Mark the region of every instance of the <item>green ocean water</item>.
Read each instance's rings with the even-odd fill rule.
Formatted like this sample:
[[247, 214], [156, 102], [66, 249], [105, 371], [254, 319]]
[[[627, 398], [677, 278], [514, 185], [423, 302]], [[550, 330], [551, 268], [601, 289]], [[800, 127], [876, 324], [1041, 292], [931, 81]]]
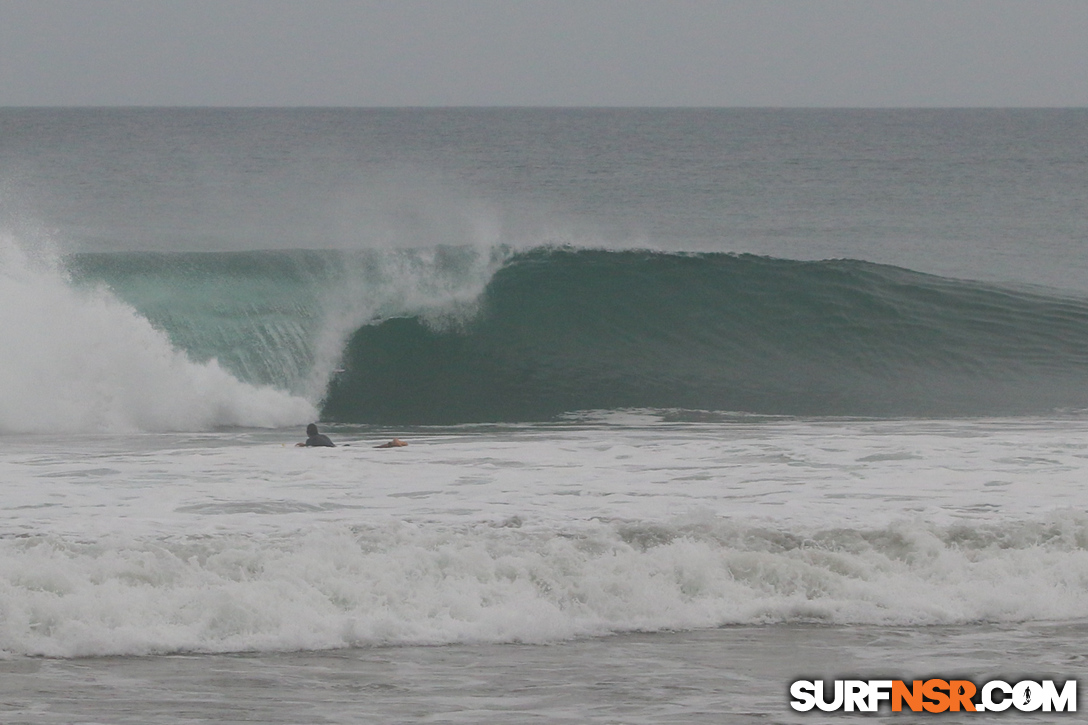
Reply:
[[[322, 406], [324, 419], [348, 423], [446, 424], [499, 421], [545, 421], [573, 411], [624, 408], [660, 408], [796, 415], [934, 416], [1032, 414], [1088, 406], [1088, 301], [1076, 296], [1036, 293], [918, 273], [890, 266], [847, 260], [808, 262], [747, 255], [558, 249], [536, 249], [482, 262], [477, 251], [453, 248], [432, 256], [409, 252], [279, 251], [236, 253], [121, 253], [76, 255], [68, 264], [82, 284], [102, 283], [136, 308], [199, 362], [214, 358], [244, 381], [303, 392], [314, 379], [325, 381]], [[359, 316], [330, 338], [337, 311], [354, 308]], [[344, 352], [323, 358], [318, 349], [323, 343]], [[495, 263], [494, 272], [480, 285], [482, 270]]]
[[[1088, 110], [492, 109], [0, 109], [0, 473], [4, 494], [0, 589], [4, 715], [26, 722], [334, 721], [448, 719], [466, 721], [813, 722], [788, 708], [788, 683], [799, 677], [1079, 678], [1085, 617], [1085, 394], [1088, 365]], [[315, 419], [339, 446], [320, 450], [292, 446]], [[1055, 722], [1068, 716], [1028, 712], [1026, 722]], [[395, 434], [409, 446], [375, 450]]]
[[[788, 414], [900, 416], [1038, 414], [1085, 407], [1088, 369], [1085, 304], [1088, 287], [1088, 112], [1061, 110], [478, 109], [1, 109], [0, 114], [0, 225], [7, 245], [26, 255], [53, 254], [79, 290], [102, 286], [162, 332], [181, 353], [198, 362], [214, 360], [244, 382], [272, 386], [310, 400], [328, 420], [357, 423], [441, 423], [548, 420], [578, 410], [644, 407]], [[21, 321], [41, 300], [7, 305], [15, 341]]]

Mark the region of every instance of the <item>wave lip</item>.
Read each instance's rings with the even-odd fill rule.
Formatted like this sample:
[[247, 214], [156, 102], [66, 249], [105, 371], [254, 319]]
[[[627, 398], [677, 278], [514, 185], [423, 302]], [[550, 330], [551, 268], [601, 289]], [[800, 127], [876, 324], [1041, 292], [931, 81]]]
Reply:
[[742, 255], [553, 249], [541, 249], [516, 255], [487, 283], [475, 317], [451, 326], [409, 313], [358, 328], [347, 344], [342, 372], [329, 384], [323, 416], [340, 422], [410, 424], [547, 420], [571, 411], [646, 408], [734, 411], [794, 415], [937, 416], [1028, 414], [1088, 406], [1088, 301], [1006, 289], [852, 260], [805, 262]]

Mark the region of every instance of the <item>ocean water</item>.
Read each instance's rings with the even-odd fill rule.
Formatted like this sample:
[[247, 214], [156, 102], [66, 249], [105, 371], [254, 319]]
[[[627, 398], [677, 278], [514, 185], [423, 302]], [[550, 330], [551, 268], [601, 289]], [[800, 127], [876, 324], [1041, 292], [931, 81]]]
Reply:
[[[1079, 679], [1088, 659], [1088, 493], [1088, 111], [1078, 110], [0, 109], [0, 722], [492, 722], [713, 723], [832, 722], [842, 715], [793, 712], [787, 690], [795, 678]], [[295, 447], [313, 420], [339, 444], [331, 450]], [[1016, 720], [1062, 723], [1075, 716], [1035, 711]], [[376, 450], [395, 435], [410, 445]]]

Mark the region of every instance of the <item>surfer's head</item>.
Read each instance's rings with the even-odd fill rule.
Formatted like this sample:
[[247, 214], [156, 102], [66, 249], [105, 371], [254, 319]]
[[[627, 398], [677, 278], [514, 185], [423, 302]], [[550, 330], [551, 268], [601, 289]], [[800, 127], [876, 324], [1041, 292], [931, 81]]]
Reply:
[[306, 431], [307, 436], [313, 436], [318, 434], [318, 429], [316, 424], [312, 423], [307, 426]]

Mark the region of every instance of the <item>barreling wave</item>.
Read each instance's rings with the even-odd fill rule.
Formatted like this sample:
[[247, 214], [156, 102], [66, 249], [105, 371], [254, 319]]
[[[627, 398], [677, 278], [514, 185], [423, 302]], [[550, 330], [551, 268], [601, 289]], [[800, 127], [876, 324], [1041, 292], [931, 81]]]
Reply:
[[68, 260], [77, 282], [106, 284], [197, 361], [214, 360], [245, 382], [278, 387], [321, 403], [323, 419], [347, 423], [418, 424], [548, 420], [573, 411], [630, 408], [671, 408], [795, 415], [930, 416], [1033, 414], [1088, 406], [1088, 300], [1016, 290], [853, 260], [797, 261], [745, 255], [542, 248], [518, 253], [449, 248], [426, 251], [300, 252], [81, 255]]
[[67, 261], [74, 283], [85, 288], [101, 284], [136, 309], [196, 361], [215, 360], [244, 381], [287, 390], [317, 402], [322, 399], [330, 376], [339, 363], [346, 339], [358, 329], [397, 316], [410, 315], [429, 320], [473, 316], [477, 299], [505, 254], [501, 251], [442, 247], [428, 250], [309, 250], [191, 253], [129, 252], [72, 255]]
[[848, 260], [805, 262], [744, 255], [538, 250], [516, 256], [494, 276], [483, 295], [478, 315], [462, 325], [437, 325], [417, 316], [392, 319], [358, 329], [346, 349], [343, 372], [332, 381], [324, 407], [325, 416], [337, 421], [406, 423], [541, 420], [574, 410], [649, 407], [802, 415], [925, 416], [1035, 413], [1088, 405], [1088, 301], [1053, 297], [921, 274], [898, 268]]

